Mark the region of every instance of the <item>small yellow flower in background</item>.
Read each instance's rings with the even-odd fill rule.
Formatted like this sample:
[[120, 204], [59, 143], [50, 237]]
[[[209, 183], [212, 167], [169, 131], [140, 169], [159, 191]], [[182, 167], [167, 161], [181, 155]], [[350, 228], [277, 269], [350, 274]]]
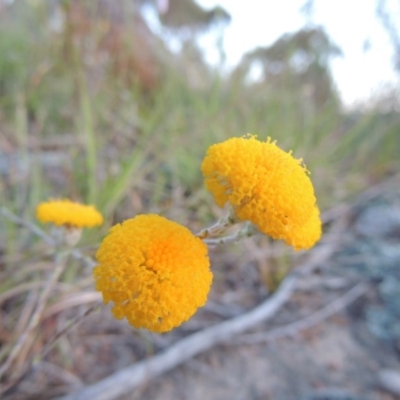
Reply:
[[36, 213], [37, 219], [43, 223], [52, 223], [55, 225], [60, 226], [65, 225], [65, 226], [81, 228], [97, 226], [103, 224], [103, 218], [99, 211], [97, 211], [95, 207], [78, 203], [65, 199], [61, 200], [52, 200], [41, 203], [37, 206]]
[[260, 231], [276, 239], [281, 239], [296, 249], [307, 249], [313, 246], [319, 239], [321, 235], [321, 223], [312, 184], [307, 171], [300, 160], [295, 159], [291, 154], [282, 150], [273, 142], [269, 139], [265, 142], [258, 141], [255, 136], [249, 135], [245, 137], [228, 139], [227, 141], [213, 145], [209, 148], [202, 164], [202, 171], [207, 189], [212, 193], [217, 204], [221, 207], [228, 202], [233, 208], [239, 220], [248, 220], [257, 226]]
[[151, 214], [137, 216], [113, 227], [100, 246], [96, 255], [99, 264], [94, 268], [93, 273], [96, 283], [96, 289], [102, 292], [104, 303], [114, 302], [113, 314], [117, 319], [127, 318], [128, 322], [136, 328], [144, 328], [156, 332], [166, 332], [178, 326], [187, 320], [206, 302], [212, 280], [206, 245], [186, 228], [161, 216]]

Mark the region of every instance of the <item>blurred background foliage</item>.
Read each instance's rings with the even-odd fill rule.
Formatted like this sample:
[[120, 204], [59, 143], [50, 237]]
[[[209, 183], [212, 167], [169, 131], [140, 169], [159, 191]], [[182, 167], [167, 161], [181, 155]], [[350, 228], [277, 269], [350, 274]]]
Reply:
[[[230, 72], [207, 64], [196, 40], [205, 31], [213, 30], [222, 37], [224, 28], [230, 21], [230, 15], [220, 7], [205, 11], [192, 0], [172, 0], [168, 2], [147, 0], [97, 0], [62, 0], [47, 2], [36, 0], [2, 1], [0, 7], [0, 181], [1, 204], [22, 217], [32, 221], [36, 204], [50, 197], [66, 197], [97, 205], [105, 215], [107, 222], [101, 232], [86, 234], [86, 243], [97, 242], [112, 224], [140, 213], [157, 212], [197, 229], [212, 221], [218, 212], [203, 184], [200, 165], [208, 146], [229, 137], [252, 133], [264, 139], [270, 136], [283, 148], [304, 159], [314, 182], [320, 207], [323, 211], [398, 170], [400, 146], [397, 88], [369, 101], [369, 105], [349, 110], [343, 106], [330, 72], [330, 59], [341, 56], [341, 51], [321, 27], [306, 24], [300, 31], [284, 35], [269, 47], [258, 48], [244, 55], [240, 64]], [[27, 246], [26, 239], [12, 223], [1, 220], [0, 247], [4, 260]], [[151, 6], [159, 17], [163, 32], [162, 38], [150, 29], [142, 11]], [[379, 2], [378, 12], [396, 44], [396, 36], [383, 2]], [[180, 41], [181, 51], [171, 51], [167, 43], [172, 40]], [[7, 269], [5, 260], [0, 266]]]
[[[284, 35], [269, 47], [259, 48], [245, 55], [234, 71], [225, 73], [206, 64], [196, 42], [196, 36], [206, 29], [220, 29], [231, 20], [229, 14], [221, 8], [205, 11], [192, 0], [171, 0], [166, 11], [158, 1], [158, 11], [167, 37], [181, 38], [182, 52], [172, 53], [162, 39], [152, 32], [140, 11], [152, 1], [84, 1], [68, 0], [48, 2], [28, 0], [15, 2], [2, 1], [0, 12], [0, 108], [2, 193], [6, 204], [19, 213], [30, 215], [39, 200], [52, 196], [66, 196], [97, 204], [111, 220], [120, 212], [118, 219], [154, 209], [176, 206], [175, 200], [199, 199], [198, 207], [205, 202], [199, 166], [207, 146], [222, 139], [251, 132], [262, 138], [272, 136], [284, 148], [305, 159], [313, 177], [322, 208], [326, 208], [398, 167], [399, 138], [398, 132], [397, 97], [376, 99], [373, 107], [350, 111], [343, 109], [329, 69], [329, 60], [342, 54], [322, 28], [306, 26], [296, 33]], [[174, 199], [177, 190], [181, 199]]]
[[[213, 30], [221, 38], [231, 16], [220, 7], [205, 11], [193, 0], [51, 0], [0, 0], [0, 204], [27, 221], [33, 221], [36, 204], [51, 197], [64, 197], [95, 204], [105, 215], [106, 223], [102, 229], [85, 234], [82, 250], [93, 254], [97, 243], [112, 224], [140, 213], [156, 212], [199, 231], [221, 214], [204, 188], [200, 166], [208, 146], [230, 137], [253, 133], [265, 140], [270, 135], [284, 150], [293, 150], [296, 157], [303, 158], [311, 174], [322, 211], [353, 198], [361, 191], [398, 171], [400, 162], [400, 124], [398, 87], [391, 88], [358, 107], [344, 108], [330, 71], [330, 60], [342, 54], [322, 27], [306, 24], [297, 32], [285, 34], [270, 46], [256, 49], [245, 55], [237, 67], [228, 72], [223, 68], [224, 54], [220, 47], [221, 65], [212, 67], [206, 63], [198, 42], [199, 34]], [[8, 353], [13, 340], [23, 328], [17, 322], [37, 291], [23, 285], [39, 285], [46, 271], [52, 269], [52, 262], [41, 263], [41, 256], [48, 257], [48, 251], [39, 240], [33, 242], [31, 233], [4, 218], [0, 218], [0, 295], [4, 300], [0, 315], [0, 363]], [[266, 294], [260, 287], [260, 280], [272, 291], [290, 270], [292, 263], [285, 246], [269, 243], [268, 238], [259, 237], [245, 243], [243, 253], [236, 247], [222, 249], [211, 296], [233, 288], [239, 299], [241, 290], [250, 289], [251, 306]], [[51, 302], [63, 301], [63, 296], [94, 290], [91, 273], [75, 261], [68, 269], [62, 282], [68, 285], [55, 295]], [[378, 0], [377, 13], [392, 39], [396, 63], [399, 55], [398, 32], [384, 1]], [[153, 32], [145, 17], [145, 7], [152, 7], [162, 26], [162, 37]], [[53, 325], [48, 332], [44, 330], [38, 340], [43, 344], [54, 331]], [[180, 43], [180, 51], [172, 51], [167, 44], [172, 41]], [[227, 273], [235, 267], [240, 285]], [[258, 263], [258, 272], [253, 274], [249, 261]], [[307, 1], [303, 11], [309, 9], [312, 1]]]
[[[1, 202], [18, 215], [32, 220], [37, 202], [50, 197], [65, 197], [96, 204], [106, 216], [108, 225], [143, 212], [159, 212], [186, 224], [203, 224], [212, 220], [217, 212], [203, 186], [200, 165], [208, 145], [230, 137], [253, 133], [264, 139], [270, 135], [284, 150], [293, 150], [296, 157], [303, 157], [312, 175], [320, 205], [323, 210], [349, 197], [398, 169], [400, 144], [397, 89], [387, 91], [359, 108], [347, 109], [343, 106], [330, 72], [330, 59], [341, 56], [341, 50], [332, 41], [322, 27], [306, 24], [300, 31], [284, 35], [269, 47], [258, 48], [244, 55], [240, 64], [230, 72], [207, 64], [196, 40], [204, 31], [213, 30], [223, 36], [223, 29], [230, 21], [230, 15], [220, 7], [205, 11], [193, 0], [152, 1], [148, 0], [92, 1], [62, 0], [47, 2], [36, 0], [6, 1], [0, 2], [0, 180]], [[143, 14], [145, 7], [154, 7], [165, 34], [161, 37], [151, 30]], [[2, 221], [8, 229], [1, 229], [0, 244], [4, 252], [15, 239], [12, 228]], [[395, 39], [383, 2], [379, 2], [379, 14]], [[180, 41], [181, 51], [171, 51], [167, 44], [170, 40]]]

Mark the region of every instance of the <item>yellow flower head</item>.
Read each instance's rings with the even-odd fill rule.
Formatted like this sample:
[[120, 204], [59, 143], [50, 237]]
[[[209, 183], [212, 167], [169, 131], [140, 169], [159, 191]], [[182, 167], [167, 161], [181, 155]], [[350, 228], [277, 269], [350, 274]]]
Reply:
[[210, 147], [202, 164], [202, 170], [207, 189], [211, 191], [217, 204], [221, 207], [228, 202], [234, 209], [237, 216], [240, 220], [248, 220], [255, 224], [260, 231], [276, 239], [282, 239], [296, 249], [308, 249], [314, 245], [321, 235], [321, 224], [313, 187], [306, 170], [301, 161], [296, 159], [290, 154], [282, 150], [270, 139], [266, 142], [261, 142], [251, 135], [240, 138], [233, 138]]
[[96, 289], [102, 292], [104, 302], [114, 301], [113, 314], [118, 320], [126, 317], [129, 323], [136, 328], [144, 328], [156, 332], [168, 331], [189, 319], [197, 309], [205, 304], [212, 280], [206, 245], [186, 228], [161, 216], [149, 214], [137, 216], [113, 227], [97, 251], [97, 259], [99, 263], [92, 272], [96, 281]]
[[103, 216], [98, 212], [94, 206], [85, 205], [67, 200], [51, 200], [46, 202], [41, 203], [37, 206], [36, 213], [37, 219], [43, 223], [51, 222], [52, 223], [59, 226], [64, 225], [81, 228], [86, 227], [91, 227], [103, 224]]

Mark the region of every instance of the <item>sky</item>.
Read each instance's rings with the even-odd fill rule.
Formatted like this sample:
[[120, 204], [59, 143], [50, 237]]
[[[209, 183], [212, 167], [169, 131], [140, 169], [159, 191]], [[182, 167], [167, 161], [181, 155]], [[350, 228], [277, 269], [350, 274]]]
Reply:
[[[385, 87], [399, 86], [399, 78], [393, 70], [393, 48], [387, 33], [376, 16], [376, 0], [314, 0], [314, 8], [311, 24], [323, 26], [331, 39], [342, 51], [343, 57], [336, 57], [331, 60], [331, 72], [344, 105], [350, 107], [365, 103], [375, 94], [383, 91]], [[285, 33], [293, 33], [304, 27], [307, 18], [299, 11], [306, 0], [196, 0], [205, 10], [219, 5], [229, 12], [232, 18], [230, 24], [226, 26], [223, 32], [223, 46], [226, 57], [226, 70], [234, 68], [245, 53], [259, 46], [269, 46]], [[212, 65], [219, 63], [219, 53], [216, 43], [221, 34], [213, 29], [199, 37], [199, 43], [204, 52], [206, 60]], [[396, 0], [387, 0], [393, 14], [400, 20], [400, 2]], [[171, 50], [179, 50], [179, 43], [170, 41]], [[158, 30], [153, 16], [149, 15], [153, 29]], [[169, 4], [166, 0], [159, 0], [159, 4]]]
[[[395, 85], [399, 82], [392, 66], [393, 50], [389, 37], [376, 16], [376, 0], [315, 0], [314, 11], [312, 21], [314, 25], [322, 25], [335, 44], [341, 48], [344, 56], [335, 58], [331, 62], [332, 74], [340, 94], [345, 105], [350, 106], [367, 101], [371, 95], [380, 91], [387, 83]], [[200, 5], [207, 9], [219, 4], [231, 14], [232, 19], [230, 24], [225, 29], [223, 42], [228, 65], [236, 65], [244, 53], [259, 46], [269, 46], [285, 33], [294, 32], [304, 26], [306, 19], [299, 11], [305, 0], [282, 0], [278, 1], [258, 0], [196, 0]], [[212, 63], [216, 62], [215, 39], [209, 34], [202, 37], [202, 44], [206, 49], [207, 58]], [[394, 9], [395, 2], [391, 1], [393, 12], [399, 11]]]

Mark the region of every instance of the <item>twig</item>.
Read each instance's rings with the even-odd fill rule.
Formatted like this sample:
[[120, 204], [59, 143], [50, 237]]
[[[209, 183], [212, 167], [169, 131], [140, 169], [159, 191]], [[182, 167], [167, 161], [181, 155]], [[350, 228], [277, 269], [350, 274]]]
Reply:
[[[38, 288], [46, 286], [47, 282], [45, 281], [32, 281], [34, 282], [30, 282], [24, 283], [12, 288], [5, 292], [0, 295], [0, 304], [1, 304], [15, 296], [28, 291], [29, 290]], [[66, 284], [58, 283], [57, 286], [57, 290], [67, 290], [71, 288], [71, 286]]]
[[63, 400], [84, 400], [88, 399], [105, 400], [112, 400], [130, 392], [135, 388], [167, 371], [172, 369], [200, 353], [205, 351], [220, 343], [231, 340], [235, 335], [239, 334], [265, 320], [271, 319], [290, 297], [293, 292], [300, 277], [304, 274], [311, 272], [330, 257], [337, 246], [318, 247], [313, 253], [307, 263], [303, 264], [300, 271], [295, 271], [286, 278], [275, 293], [263, 303], [247, 313], [196, 333], [185, 338], [173, 345], [164, 352], [153, 357], [123, 369], [96, 383], [64, 397]]
[[102, 298], [102, 294], [99, 292], [82, 292], [80, 293], [74, 293], [59, 302], [52, 305], [45, 311], [43, 315], [43, 319], [46, 319], [67, 309], [89, 303], [96, 303], [101, 302]]
[[52, 337], [46, 344], [41, 352], [39, 356], [39, 360], [43, 360], [50, 351], [58, 341], [58, 340], [69, 332], [82, 322], [86, 317], [96, 311], [100, 308], [102, 303], [98, 302], [89, 307], [86, 311], [72, 320]]
[[[45, 285], [32, 315], [29, 320], [28, 324], [23, 333], [19, 337], [9, 354], [5, 362], [0, 367], [0, 378], [5, 374], [16, 361], [19, 355], [28, 351], [34, 339], [34, 333], [41, 320], [49, 296], [54, 286], [64, 269], [66, 261], [61, 262], [61, 258], [67, 253], [58, 253], [56, 256], [56, 266]], [[25, 220], [14, 214], [4, 207], [0, 207], [0, 214], [15, 223], [28, 229], [43, 240], [47, 244], [52, 247], [57, 247], [57, 241], [34, 224]], [[96, 264], [90, 257], [83, 255], [78, 249], [68, 250], [68, 254], [76, 259], [80, 260], [87, 266], [92, 267]], [[9, 387], [0, 387], [0, 393]], [[20, 379], [16, 378], [11, 384], [11, 386]], [[23, 371], [19, 376], [26, 375]]]
[[48, 244], [48, 245], [53, 246], [55, 245], [55, 242], [53, 238], [38, 227], [34, 224], [23, 219], [17, 216], [10, 211], [4, 207], [0, 207], [0, 214], [2, 215], [11, 221], [21, 226], [25, 227], [35, 234]]
[[[17, 385], [27, 376], [39, 368], [43, 365], [43, 360], [52, 349], [57, 342], [64, 336], [78, 325], [89, 315], [99, 309], [101, 305], [100, 303], [96, 303], [90, 307], [83, 313], [77, 317], [72, 320], [53, 336], [46, 344], [39, 354], [35, 356], [30, 360], [23, 366], [22, 371], [19, 376], [12, 381], [0, 388], [0, 395], [7, 393], [11, 388]], [[32, 364], [32, 359], [34, 360]]]
[[53, 363], [41, 361], [36, 368], [41, 370], [48, 376], [53, 376], [55, 379], [64, 381], [65, 383], [78, 388], [83, 386], [83, 383], [79, 377], [71, 372], [64, 369], [57, 365]]
[[[23, 308], [22, 308], [18, 322], [15, 327], [13, 333], [14, 337], [18, 338], [26, 329], [30, 321], [31, 316], [35, 309], [39, 295], [37, 291], [32, 290], [26, 297]], [[21, 349], [14, 363], [13, 368], [14, 371], [19, 371], [21, 366], [25, 361], [29, 348], [26, 346]], [[11, 351], [13, 347], [11, 345]]]
[[21, 335], [13, 348], [4, 364], [0, 368], [0, 378], [7, 371], [23, 349], [30, 346], [33, 334], [40, 321], [42, 315], [48, 298], [54, 285], [63, 271], [65, 265], [65, 261], [61, 262], [62, 253], [57, 258], [56, 266], [40, 296], [35, 311], [31, 317], [27, 327]]
[[338, 298], [326, 306], [312, 314], [304, 318], [282, 327], [279, 327], [263, 333], [247, 334], [237, 338], [232, 341], [233, 344], [253, 344], [262, 343], [279, 338], [296, 335], [300, 331], [309, 328], [339, 312], [368, 291], [369, 287], [363, 282], [361, 282], [348, 291], [346, 294]]

